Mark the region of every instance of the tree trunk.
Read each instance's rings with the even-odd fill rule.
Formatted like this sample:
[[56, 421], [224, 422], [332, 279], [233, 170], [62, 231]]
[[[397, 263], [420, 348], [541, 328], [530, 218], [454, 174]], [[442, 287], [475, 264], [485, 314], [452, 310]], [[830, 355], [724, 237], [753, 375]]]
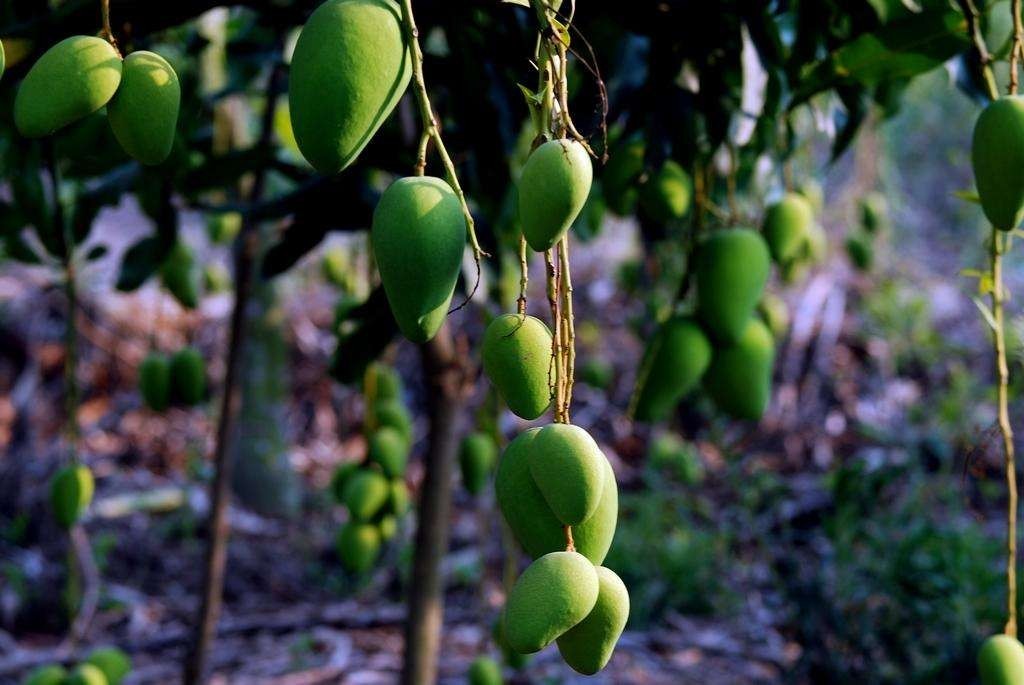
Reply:
[[464, 356], [457, 353], [447, 323], [433, 340], [423, 345], [421, 349], [426, 388], [429, 399], [429, 445], [425, 460], [425, 473], [420, 495], [414, 557], [408, 601], [408, 616], [405, 632], [405, 655], [401, 682], [406, 685], [428, 685], [436, 682], [438, 657], [443, 620], [444, 600], [444, 585], [440, 567], [448, 547], [453, 472], [458, 450], [458, 420], [464, 397], [464, 389], [468, 376]]

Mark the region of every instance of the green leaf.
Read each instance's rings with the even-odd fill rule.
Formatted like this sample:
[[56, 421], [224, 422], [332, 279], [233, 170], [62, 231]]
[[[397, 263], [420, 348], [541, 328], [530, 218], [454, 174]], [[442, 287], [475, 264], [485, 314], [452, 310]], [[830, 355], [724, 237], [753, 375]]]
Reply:
[[158, 236], [151, 236], [141, 240], [128, 249], [123, 257], [120, 271], [116, 285], [117, 289], [124, 292], [135, 290], [157, 271], [166, 256], [168, 251]]
[[976, 191], [970, 190], [961, 190], [953, 192], [954, 196], [966, 202], [980, 204], [980, 197]]
[[998, 327], [992, 313], [986, 304], [977, 297], [973, 297], [972, 300], [978, 308], [986, 322], [992, 331], [996, 331]]

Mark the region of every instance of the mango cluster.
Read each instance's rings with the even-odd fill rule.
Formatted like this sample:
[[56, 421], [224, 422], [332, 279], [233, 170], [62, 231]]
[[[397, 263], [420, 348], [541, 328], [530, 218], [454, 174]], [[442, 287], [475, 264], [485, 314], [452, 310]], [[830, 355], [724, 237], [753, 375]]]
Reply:
[[[625, 586], [615, 573], [601, 566], [614, 536], [618, 512], [618, 489], [610, 463], [587, 431], [575, 425], [556, 423], [523, 432], [508, 445], [499, 463], [495, 486], [500, 511], [521, 546], [534, 560], [510, 591], [501, 621], [502, 644], [517, 654], [531, 654], [556, 641], [564, 660], [579, 673], [592, 674], [604, 668], [628, 619], [629, 599]], [[573, 548], [566, 544], [571, 533]]]
[[1024, 646], [1014, 637], [1002, 634], [998, 634], [990, 637], [983, 642], [978, 654], [978, 663], [981, 685], [1018, 685], [1024, 681]]
[[373, 405], [367, 409], [367, 453], [365, 461], [344, 463], [336, 469], [331, 482], [331, 491], [336, 501], [347, 509], [348, 519], [337, 535], [336, 548], [343, 566], [352, 573], [363, 574], [373, 566], [383, 545], [397, 533], [398, 521], [409, 509], [409, 496], [404, 477], [413, 437], [411, 417], [401, 399], [402, 389], [401, 380], [392, 368], [375, 363], [366, 372], [367, 400], [373, 398]]
[[175, 71], [164, 58], [150, 51], [135, 51], [123, 59], [111, 42], [94, 36], [72, 36], [59, 42], [44, 53], [27, 73], [16, 95], [14, 106], [15, 125], [21, 134], [32, 139], [49, 136], [105, 108], [110, 129], [124, 151], [144, 165], [156, 165], [166, 160], [173, 146], [180, 104], [180, 86]]
[[692, 203], [693, 195], [693, 184], [689, 173], [676, 161], [668, 159], [655, 168], [650, 168], [645, 161], [645, 145], [642, 137], [636, 136], [620, 144], [610, 156], [602, 176], [602, 194], [608, 209], [621, 216], [631, 215], [638, 211], [642, 216], [662, 225], [685, 217]]
[[202, 401], [206, 393], [205, 362], [200, 352], [192, 346], [185, 346], [169, 357], [158, 351], [152, 351], [144, 359], [138, 369], [139, 392], [146, 406], [153, 411], [162, 412], [172, 405], [187, 406], [195, 406]]
[[851, 263], [857, 270], [865, 272], [870, 271], [874, 262], [874, 251], [875, 242], [888, 226], [888, 206], [885, 197], [878, 193], [872, 192], [861, 199], [858, 206], [859, 212], [859, 221], [857, 227], [847, 235], [845, 245], [848, 257]]
[[807, 184], [798, 192], [787, 192], [777, 201], [767, 207], [762, 228], [762, 232], [773, 260], [778, 266], [783, 283], [795, 283], [802, 279], [810, 266], [823, 261], [827, 250], [827, 238], [823, 228], [816, 218], [816, 213], [821, 209], [815, 206], [820, 202], [820, 187], [815, 184]]
[[40, 666], [32, 671], [21, 681], [21, 685], [119, 685], [131, 671], [131, 659], [121, 650], [113, 646], [94, 649], [83, 662], [69, 671], [59, 664], [51, 664]]

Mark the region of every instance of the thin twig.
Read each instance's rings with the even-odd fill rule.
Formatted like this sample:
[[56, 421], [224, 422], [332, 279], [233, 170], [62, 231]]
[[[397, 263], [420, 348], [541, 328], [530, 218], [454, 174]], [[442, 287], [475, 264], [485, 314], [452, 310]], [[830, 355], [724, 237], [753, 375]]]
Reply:
[[527, 310], [527, 294], [529, 278], [527, 250], [527, 244], [524, 235], [520, 234], [518, 247], [520, 267], [520, 292], [517, 301], [517, 310], [520, 315], [525, 315]]
[[565, 421], [569, 422], [575, 375], [575, 334], [573, 304], [573, 288], [571, 280], [569, 253], [569, 237], [565, 234], [559, 244], [559, 249], [561, 293], [562, 303], [563, 348], [565, 375], [565, 392], [563, 414]]
[[110, 16], [110, 0], [100, 0], [101, 8], [102, 30], [102, 37], [109, 42], [119, 57], [121, 54], [119, 47], [111, 27]]

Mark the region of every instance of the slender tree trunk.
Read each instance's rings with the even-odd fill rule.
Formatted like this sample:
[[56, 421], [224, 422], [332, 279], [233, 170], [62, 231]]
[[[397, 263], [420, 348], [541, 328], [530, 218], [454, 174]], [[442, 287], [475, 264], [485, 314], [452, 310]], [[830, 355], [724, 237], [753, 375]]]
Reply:
[[440, 568], [448, 547], [453, 472], [458, 450], [458, 417], [462, 407], [465, 381], [468, 375], [462, 357], [457, 353], [447, 323], [434, 339], [421, 347], [422, 361], [430, 406], [429, 411], [430, 429], [428, 450], [425, 459], [425, 474], [420, 496], [414, 558], [408, 602], [408, 615], [405, 632], [405, 656], [401, 683], [405, 685], [428, 685], [436, 682], [437, 666], [444, 611], [444, 586]]

